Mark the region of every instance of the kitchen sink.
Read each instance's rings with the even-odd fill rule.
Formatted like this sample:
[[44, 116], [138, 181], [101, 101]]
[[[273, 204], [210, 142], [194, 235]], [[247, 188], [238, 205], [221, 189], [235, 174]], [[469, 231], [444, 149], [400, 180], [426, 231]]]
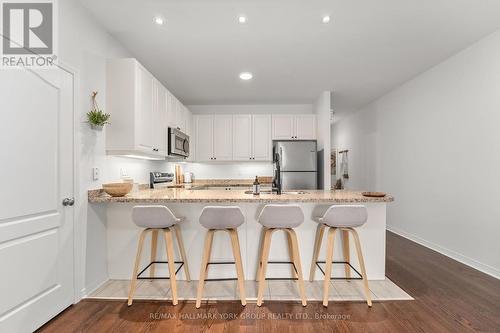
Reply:
[[[300, 195], [307, 194], [307, 192], [303, 191], [282, 191], [281, 195], [282, 194], [291, 195]], [[260, 193], [263, 194], [276, 194], [276, 192], [272, 192], [271, 190], [261, 190]], [[253, 194], [253, 192], [251, 191], [246, 191], [243, 193], [248, 194]]]

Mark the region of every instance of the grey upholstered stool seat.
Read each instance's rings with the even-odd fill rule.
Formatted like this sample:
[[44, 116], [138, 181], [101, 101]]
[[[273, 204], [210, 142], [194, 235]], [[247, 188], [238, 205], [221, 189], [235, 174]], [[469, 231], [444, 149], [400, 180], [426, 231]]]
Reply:
[[357, 227], [361, 226], [366, 223], [368, 216], [367, 210], [365, 206], [359, 205], [332, 205], [328, 209], [322, 217], [317, 218], [318, 222], [325, 224], [331, 227]]
[[241, 210], [238, 206], [205, 206], [202, 211], [199, 220], [201, 225], [208, 229], [213, 229], [217, 230], [226, 229], [236, 228], [244, 223], [244, 218], [243, 214]]
[[271, 204], [265, 206], [261, 212], [258, 220], [263, 226], [262, 237], [263, 241], [261, 243], [257, 274], [256, 280], [259, 281], [258, 290], [257, 305], [261, 307], [263, 299], [263, 293], [266, 281], [266, 272], [268, 263], [287, 263], [285, 262], [276, 262], [268, 261], [272, 235], [275, 230], [282, 230], [286, 232], [287, 236], [289, 254], [292, 267], [292, 271], [293, 279], [297, 279], [303, 307], [307, 304], [304, 287], [300, 256], [296, 232], [292, 229], [301, 225], [304, 220], [304, 215], [300, 206], [296, 205], [285, 205]]
[[172, 213], [170, 209], [165, 206], [158, 205], [156, 206], [137, 206], [133, 207], [132, 213], [132, 217], [133, 221], [137, 226], [145, 228], [166, 228], [178, 223], [181, 222], [182, 218], [178, 218]]
[[[138, 277], [145, 269], [149, 268], [150, 278], [162, 279], [155, 276], [156, 263], [164, 263], [156, 261], [158, 236], [159, 232], [162, 232], [165, 242], [168, 261], [167, 260], [170, 276], [164, 279], [170, 279], [170, 283], [172, 292], [172, 299], [173, 305], [178, 304], [176, 282], [176, 272], [174, 264], [181, 263], [184, 269], [186, 280], [190, 282], [190, 277], [187, 260], [180, 228], [177, 224], [184, 219], [176, 217], [168, 207], [159, 205], [154, 205], [150, 206], [134, 206], [132, 212], [132, 219], [135, 224], [144, 229], [140, 235], [135, 263], [129, 290], [128, 301], [129, 306], [132, 304]], [[140, 261], [145, 237], [148, 232], [152, 232], [151, 245], [150, 264], [138, 275]], [[171, 229], [175, 232], [179, 249], [182, 259], [180, 262], [175, 262], [173, 246], [174, 244]]]
[[241, 304], [246, 306], [246, 299], [244, 285], [244, 276], [238, 236], [237, 228], [245, 222], [244, 216], [240, 208], [236, 206], [208, 206], [203, 208], [199, 220], [201, 225], [208, 229], [205, 239], [204, 251], [201, 265], [199, 282], [197, 294], [196, 308], [200, 308], [205, 281], [215, 281], [218, 279], [207, 279], [208, 273], [208, 267], [211, 263], [209, 261], [211, 252], [214, 233], [221, 230], [229, 233], [231, 240], [233, 256], [235, 261]]
[[297, 227], [303, 223], [304, 219], [304, 215], [300, 206], [296, 205], [289, 205], [269, 204], [264, 207], [260, 214], [258, 219], [259, 223], [268, 228], [293, 228]]
[[[328, 307], [328, 297], [331, 277], [332, 263], [343, 263], [345, 267], [346, 280], [350, 278], [350, 268], [353, 268], [350, 263], [349, 232], [353, 236], [357, 254], [366, 296], [368, 306], [371, 307], [372, 305], [366, 272], [358, 234], [354, 228], [363, 226], [367, 222], [368, 216], [368, 212], [365, 206], [359, 205], [335, 205], [329, 207], [323, 216], [316, 218], [318, 225], [310, 273], [310, 281], [314, 280], [315, 271], [318, 263], [325, 263], [325, 271], [323, 291], [323, 305]], [[334, 241], [336, 230], [342, 230], [344, 262], [332, 262], [333, 257]], [[329, 228], [328, 237], [328, 242], [325, 262], [318, 261], [318, 257], [325, 228]]]

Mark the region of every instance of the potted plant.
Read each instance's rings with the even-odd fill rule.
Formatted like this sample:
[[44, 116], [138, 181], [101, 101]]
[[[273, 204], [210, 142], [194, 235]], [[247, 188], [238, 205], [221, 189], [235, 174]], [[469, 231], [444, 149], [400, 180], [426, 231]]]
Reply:
[[111, 115], [103, 112], [98, 106], [96, 99], [97, 93], [99, 92], [95, 91], [97, 92], [92, 92], [91, 98], [92, 96], [93, 105], [92, 109], [87, 113], [87, 121], [90, 125], [92, 129], [97, 130], [102, 130], [105, 124], [109, 124], [109, 120]]

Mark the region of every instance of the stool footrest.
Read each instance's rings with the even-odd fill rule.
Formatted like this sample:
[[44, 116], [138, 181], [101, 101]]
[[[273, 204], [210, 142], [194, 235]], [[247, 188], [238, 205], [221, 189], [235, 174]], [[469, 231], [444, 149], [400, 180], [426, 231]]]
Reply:
[[[140, 275], [143, 273], [150, 267], [154, 264], [168, 264], [168, 261], [152, 261], [143, 269], [137, 274], [137, 279], [144, 279], [148, 280], [157, 279], [159, 280], [164, 279], [168, 280], [170, 279], [170, 275], [169, 277], [141, 277]], [[184, 261], [174, 261], [174, 264], [180, 264], [178, 268], [176, 269], [175, 274], [176, 275], [184, 265]]]
[[[354, 277], [350, 278], [346, 277], [330, 277], [331, 280], [362, 280], [362, 274], [351, 265], [350, 262], [342, 261], [332, 261], [332, 264], [342, 264], [347, 265], [360, 277]], [[324, 264], [327, 262], [325, 261], [316, 261], [316, 266], [319, 268], [323, 275], [325, 275], [325, 273], [320, 264]]]
[[[294, 263], [290, 261], [268, 261], [267, 264], [291, 264], [293, 267], [294, 271], [298, 274], [297, 268], [296, 267]], [[281, 278], [265, 278], [265, 280], [297, 280], [299, 279], [295, 277], [283, 278], [279, 277]]]
[[[236, 278], [212, 278], [210, 279], [204, 279], [205, 282], [218, 281], [234, 281], [238, 279]], [[207, 266], [212, 265], [220, 265], [231, 264], [235, 264], [235, 261], [219, 261], [215, 262], [207, 262]]]

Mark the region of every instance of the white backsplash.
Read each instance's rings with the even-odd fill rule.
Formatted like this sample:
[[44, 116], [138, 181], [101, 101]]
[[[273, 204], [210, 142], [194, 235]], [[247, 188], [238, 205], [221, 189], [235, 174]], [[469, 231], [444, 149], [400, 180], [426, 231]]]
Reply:
[[270, 162], [241, 162], [239, 163], [235, 162], [233, 163], [186, 163], [181, 165], [183, 172], [192, 172], [194, 175], [194, 179], [250, 179], [256, 176], [273, 176], [273, 164]]

